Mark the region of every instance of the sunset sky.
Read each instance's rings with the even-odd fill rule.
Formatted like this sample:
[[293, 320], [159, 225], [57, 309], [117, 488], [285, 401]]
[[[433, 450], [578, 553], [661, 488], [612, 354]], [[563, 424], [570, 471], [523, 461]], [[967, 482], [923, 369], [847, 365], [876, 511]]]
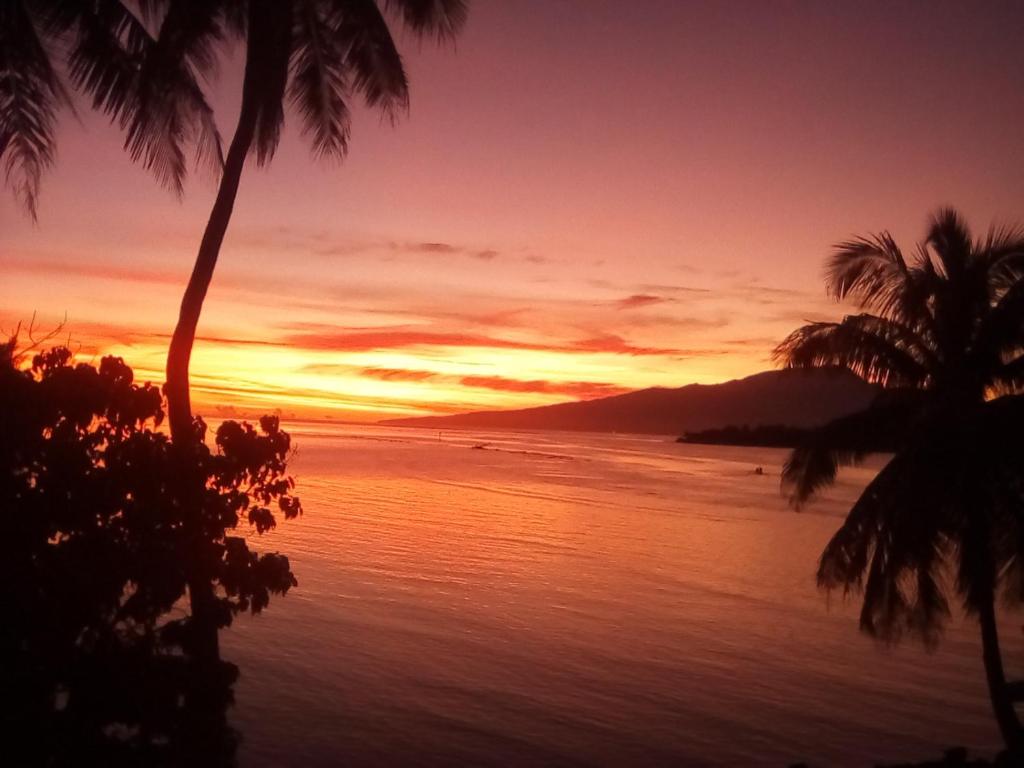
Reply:
[[[279, 408], [286, 413], [359, 419], [545, 404], [651, 386], [723, 381], [766, 369], [772, 346], [802, 320], [838, 317], [843, 310], [825, 301], [820, 268], [832, 242], [887, 227], [908, 247], [923, 231], [926, 215], [940, 204], [956, 204], [978, 230], [993, 221], [1024, 222], [1024, 3], [623, 2], [619, 0], [478, 0], [455, 47], [402, 41], [412, 81], [412, 111], [393, 128], [357, 110], [349, 158], [342, 164], [314, 163], [293, 121], [270, 169], [248, 168], [202, 322], [192, 365], [198, 411], [212, 415]], [[45, 329], [68, 317], [64, 332], [83, 356], [122, 354], [147, 380], [162, 381], [163, 356], [214, 192], [212, 179], [194, 176], [181, 203], [126, 158], [118, 131], [81, 104], [78, 118], [63, 114], [57, 164], [44, 181], [38, 224], [25, 217], [5, 190], [0, 202], [0, 330], [32, 317]], [[228, 59], [211, 91], [226, 142], [234, 125], [241, 62]]]

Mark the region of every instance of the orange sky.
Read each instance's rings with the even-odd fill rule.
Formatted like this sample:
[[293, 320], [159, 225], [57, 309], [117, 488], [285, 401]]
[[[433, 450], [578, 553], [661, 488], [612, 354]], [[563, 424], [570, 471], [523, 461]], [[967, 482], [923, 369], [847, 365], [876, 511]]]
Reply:
[[[803, 319], [835, 317], [842, 311], [824, 302], [820, 267], [832, 241], [887, 227], [905, 242], [920, 236], [926, 214], [939, 204], [957, 204], [979, 230], [992, 221], [1023, 221], [1024, 54], [1017, 39], [1024, 17], [1019, 3], [887, 4], [614, 2], [602, 0], [478, 0], [455, 51], [403, 41], [412, 80], [412, 112], [394, 129], [357, 111], [350, 158], [342, 165], [314, 165], [298, 132], [289, 130], [270, 170], [248, 168], [202, 322], [193, 364], [197, 405], [205, 414], [267, 410], [358, 419], [542, 404], [651, 386], [720, 381], [765, 369], [771, 347]], [[57, 165], [44, 181], [39, 223], [34, 226], [5, 193], [0, 200], [0, 329], [37, 314], [44, 327], [67, 317], [67, 331], [83, 355], [122, 354], [144, 377], [160, 382], [166, 342], [214, 192], [210, 179], [193, 178], [180, 204], [123, 156], [117, 132], [82, 107], [80, 123], [65, 115]], [[229, 59], [213, 91], [223, 133], [233, 124], [240, 62]]]

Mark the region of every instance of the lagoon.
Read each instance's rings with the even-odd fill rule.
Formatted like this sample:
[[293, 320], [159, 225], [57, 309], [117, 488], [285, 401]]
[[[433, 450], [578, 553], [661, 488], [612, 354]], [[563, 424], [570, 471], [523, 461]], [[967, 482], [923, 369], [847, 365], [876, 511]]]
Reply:
[[[784, 450], [677, 444], [663, 437], [557, 433], [482, 433], [298, 423], [290, 425], [297, 450], [292, 465], [306, 513], [264, 537], [259, 547], [288, 553], [300, 585], [258, 617], [240, 616], [222, 638], [223, 654], [242, 669], [230, 720], [241, 731], [240, 765], [765, 765], [859, 766], [936, 757], [955, 744], [989, 756], [1000, 746], [985, 687], [976, 625], [955, 621], [933, 654], [910, 642], [890, 649], [857, 632], [857, 599], [823, 595], [813, 583], [817, 557], [851, 503], [885, 459], [840, 474], [840, 481], [806, 511], [793, 512], [778, 491]], [[1020, 622], [1010, 616], [1001, 629], [1010, 666], [1024, 651]]]

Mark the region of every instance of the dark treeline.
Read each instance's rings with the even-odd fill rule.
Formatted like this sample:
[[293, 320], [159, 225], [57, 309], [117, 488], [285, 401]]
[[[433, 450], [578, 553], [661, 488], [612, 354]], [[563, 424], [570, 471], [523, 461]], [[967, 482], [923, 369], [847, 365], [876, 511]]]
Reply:
[[[730, 425], [720, 428], [687, 433], [676, 440], [680, 443], [752, 447], [798, 448], [814, 437], [815, 430], [776, 424], [751, 426], [747, 425]], [[871, 452], [893, 452], [897, 446], [894, 440], [887, 436], [865, 434], [864, 439]]]
[[810, 430], [774, 424], [753, 426], [745, 425], [731, 425], [720, 428], [687, 433], [676, 440], [680, 443], [760, 447], [796, 448], [807, 436]]

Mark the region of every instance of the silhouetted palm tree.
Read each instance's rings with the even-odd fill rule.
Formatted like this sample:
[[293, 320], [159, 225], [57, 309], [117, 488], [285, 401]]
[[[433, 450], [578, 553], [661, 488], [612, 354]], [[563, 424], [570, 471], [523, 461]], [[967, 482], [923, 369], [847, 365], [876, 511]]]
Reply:
[[[180, 195], [187, 169], [186, 150], [193, 145], [198, 158], [223, 168], [217, 195], [184, 297], [168, 355], [166, 387], [171, 431], [179, 440], [192, 438], [192, 418], [189, 396], [189, 362], [201, 309], [230, 219], [245, 161], [254, 152], [258, 165], [268, 163], [276, 150], [288, 101], [296, 109], [316, 155], [342, 157], [348, 149], [351, 95], [358, 94], [392, 120], [408, 105], [408, 80], [384, 12], [390, 9], [403, 26], [420, 35], [434, 34], [440, 41], [455, 36], [467, 16], [467, 0], [252, 0], [93, 0], [6, 0], [0, 4], [0, 157], [7, 182], [31, 215], [35, 216], [40, 176], [54, 160], [56, 111], [69, 101], [58, 75], [62, 62], [53, 58], [65, 49], [71, 82], [124, 129], [126, 150]], [[218, 48], [230, 34], [245, 38], [245, 70], [239, 119], [225, 159], [211, 110], [198, 81], [213, 72]]]
[[863, 589], [862, 630], [890, 642], [907, 632], [933, 645], [949, 612], [946, 589], [951, 586], [980, 625], [987, 681], [996, 719], [1007, 746], [1016, 752], [1024, 743], [1014, 701], [1021, 699], [1021, 685], [1007, 683], [1000, 651], [994, 604], [999, 592], [1017, 602], [1024, 596], [1024, 457], [1019, 429], [1024, 423], [1024, 396], [1015, 395], [1024, 384], [1024, 230], [994, 228], [985, 239], [974, 240], [961, 216], [947, 208], [932, 217], [927, 236], [908, 260], [888, 233], [841, 243], [831, 258], [826, 282], [835, 299], [854, 298], [863, 312], [836, 323], [811, 323], [792, 333], [775, 351], [776, 359], [793, 368], [843, 367], [884, 388], [872, 407], [819, 428], [789, 458], [782, 477], [797, 505], [834, 480], [839, 466], [860, 462], [869, 452], [894, 449], [894, 455], [864, 491], [821, 556], [817, 579], [823, 588]]
[[[390, 10], [402, 25], [420, 36], [432, 34], [440, 40], [452, 38], [466, 20], [467, 0], [175, 0], [3, 0], [0, 7], [0, 155], [9, 185], [34, 217], [41, 172], [53, 162], [55, 111], [68, 100], [58, 77], [54, 52], [67, 50], [67, 68], [72, 82], [126, 131], [125, 148], [179, 195], [187, 169], [186, 150], [193, 146], [198, 160], [211, 160], [223, 175], [183, 300], [168, 354], [166, 392], [172, 437], [184, 448], [197, 439], [189, 399], [189, 363], [199, 317], [230, 219], [246, 159], [253, 152], [259, 165], [270, 161], [278, 144], [287, 101], [297, 110], [316, 156], [343, 156], [347, 150], [350, 123], [349, 102], [355, 93], [392, 120], [408, 105], [408, 80], [385, 15]], [[239, 119], [226, 156], [222, 158], [220, 141], [211, 111], [197, 82], [214, 71], [217, 49], [232, 34], [244, 39], [245, 65]], [[190, 590], [194, 615], [200, 625], [214, 626], [202, 604], [213, 605], [198, 563], [194, 590]], [[201, 641], [209, 656], [216, 655], [216, 631]]]
[[[177, 0], [141, 0], [135, 4], [116, 0], [5, 0], [0, 5], [0, 157], [6, 181], [27, 211], [35, 219], [41, 175], [54, 162], [56, 146], [55, 128], [58, 109], [71, 103], [59, 74], [65, 67], [72, 84], [126, 132], [125, 146], [133, 160], [142, 162], [161, 182], [180, 194], [187, 168], [185, 147], [192, 144], [198, 161], [207, 162], [218, 169], [222, 161], [219, 138], [211, 110], [200, 87], [199, 78], [210, 73], [214, 63], [214, 45], [221, 37], [220, 19], [222, 12], [215, 3], [188, 3]], [[158, 35], [151, 32], [158, 18], [165, 18]]]
[[[227, 21], [245, 36], [245, 68], [239, 119], [225, 159], [223, 175], [183, 300], [168, 354], [166, 387], [171, 432], [177, 440], [191, 436], [192, 422], [189, 394], [189, 364], [200, 314], [230, 220], [246, 158], [253, 152], [259, 165], [269, 163], [279, 142], [287, 100], [296, 108], [316, 156], [343, 156], [347, 149], [350, 122], [349, 103], [352, 93], [360, 93], [368, 104], [392, 119], [408, 105], [408, 85], [404, 68], [386, 19], [376, 0], [223, 0]], [[452, 38], [467, 17], [467, 0], [383, 0], [384, 10], [390, 9], [407, 28], [420, 35], [433, 34], [439, 39]]]
[[[65, 70], [73, 86], [89, 98], [92, 107], [104, 112], [125, 132], [125, 147], [132, 159], [153, 172], [159, 181], [180, 195], [187, 170], [186, 149], [194, 149], [197, 162], [209, 162], [218, 172], [223, 164], [220, 140], [212, 113], [198, 81], [214, 72], [217, 48], [232, 17], [227, 13], [236, 3], [225, 0], [198, 3], [187, 0], [91, 0], [5, 0], [0, 3], [0, 156], [6, 180], [28, 212], [35, 219], [40, 177], [55, 158], [55, 127], [58, 108], [71, 105], [59, 73]], [[196, 655], [213, 662], [218, 657], [214, 598], [201, 557], [192, 556], [189, 590], [196, 627]], [[194, 553], [200, 552], [203, 537], [198, 500], [192, 491]]]

